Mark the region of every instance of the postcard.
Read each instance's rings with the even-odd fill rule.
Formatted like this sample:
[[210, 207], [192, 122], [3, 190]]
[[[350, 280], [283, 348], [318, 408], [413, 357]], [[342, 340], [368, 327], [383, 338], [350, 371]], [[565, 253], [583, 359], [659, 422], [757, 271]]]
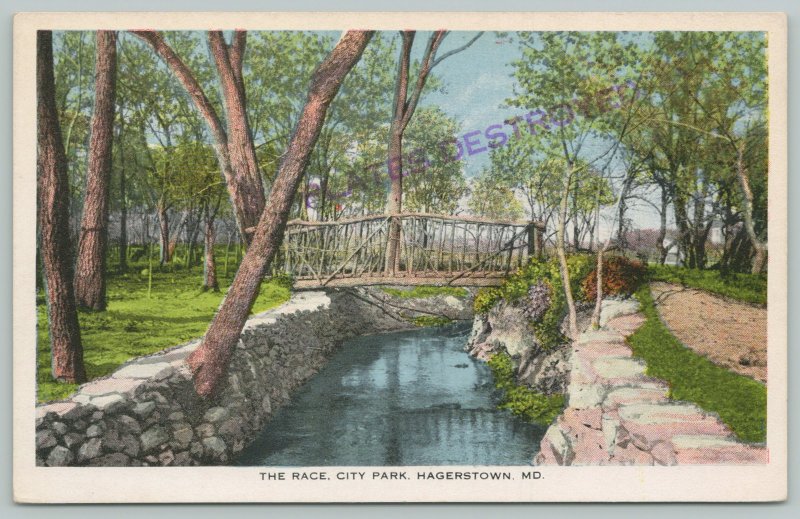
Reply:
[[778, 501], [787, 495], [787, 24], [782, 13], [343, 13], [20, 13], [14, 23], [14, 492], [18, 503], [150, 502], [299, 502]]

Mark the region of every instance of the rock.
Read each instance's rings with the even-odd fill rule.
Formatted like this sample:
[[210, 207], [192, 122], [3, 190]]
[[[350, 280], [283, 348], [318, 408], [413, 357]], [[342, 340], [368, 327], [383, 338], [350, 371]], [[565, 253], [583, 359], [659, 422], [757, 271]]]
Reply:
[[121, 467], [130, 466], [130, 458], [126, 455], [122, 453], [113, 453], [93, 459], [89, 463], [90, 466]]
[[62, 436], [68, 432], [68, 426], [62, 422], [54, 422], [50, 424], [50, 428], [58, 437]]
[[65, 447], [61, 446], [56, 446], [51, 451], [46, 461], [48, 466], [68, 466], [74, 461], [74, 457], [71, 451]]
[[151, 452], [157, 450], [160, 445], [169, 441], [169, 435], [164, 427], [156, 425], [144, 432], [140, 437], [142, 448], [144, 452]]
[[208, 409], [204, 415], [204, 420], [208, 422], [214, 423], [221, 422], [229, 417], [229, 412], [226, 408], [222, 407], [214, 407], [209, 409]]
[[208, 423], [203, 423], [195, 428], [195, 431], [199, 437], [203, 438], [212, 437], [215, 433], [215, 429], [213, 425]]
[[121, 439], [123, 446], [123, 452], [131, 457], [135, 457], [139, 454], [140, 450], [140, 446], [139, 441], [134, 435], [130, 434], [126, 434], [121, 437]]
[[79, 448], [78, 455], [78, 462], [84, 462], [93, 459], [97, 457], [101, 454], [101, 440], [98, 438], [91, 438]]
[[184, 418], [184, 413], [179, 411], [177, 411], [169, 414], [167, 418], [170, 421], [182, 421]]
[[174, 465], [177, 466], [187, 466], [191, 465], [192, 461], [192, 457], [188, 451], [182, 451], [175, 454]]
[[127, 415], [121, 415], [118, 419], [123, 431], [138, 434], [141, 432], [141, 427], [137, 420]]
[[135, 414], [141, 418], [145, 418], [149, 416], [156, 408], [156, 404], [150, 400], [146, 402], [139, 403], [134, 406], [133, 411]]
[[159, 454], [158, 459], [162, 466], [168, 466], [173, 463], [175, 458], [174, 453], [170, 449]]
[[90, 426], [86, 430], [86, 436], [90, 438], [99, 437], [104, 433], [105, 429], [105, 425], [102, 423], [97, 423], [99, 424], [94, 424]]
[[80, 444], [85, 440], [85, 436], [82, 434], [72, 432], [65, 435], [63, 439], [65, 446], [70, 449]]
[[213, 436], [214, 437], [204, 438], [202, 441], [206, 453], [212, 458], [216, 460], [221, 460], [226, 454], [227, 447], [224, 441], [219, 437]]
[[238, 418], [233, 418], [226, 421], [219, 427], [218, 431], [220, 435], [226, 437], [239, 438], [242, 434], [242, 429], [240, 421]]
[[182, 445], [188, 446], [194, 436], [194, 434], [191, 427], [183, 427], [183, 428], [175, 430], [173, 434], [174, 439]]
[[265, 395], [262, 400], [262, 406], [261, 404], [262, 409], [267, 415], [271, 414], [271, 403], [270, 399], [268, 395]]
[[168, 362], [144, 363], [137, 363], [135, 362], [121, 368], [112, 375], [114, 379], [123, 379], [127, 378], [136, 379], [143, 379], [162, 380], [168, 378], [174, 371], [173, 367]]
[[56, 446], [58, 442], [56, 437], [54, 433], [50, 430], [42, 430], [36, 434], [36, 451], [50, 448]]

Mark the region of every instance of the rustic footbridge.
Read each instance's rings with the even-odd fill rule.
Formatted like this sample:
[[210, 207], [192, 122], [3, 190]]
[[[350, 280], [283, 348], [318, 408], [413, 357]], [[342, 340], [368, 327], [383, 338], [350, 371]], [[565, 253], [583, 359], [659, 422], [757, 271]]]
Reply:
[[[433, 285], [486, 286], [499, 285], [508, 273], [524, 263], [530, 257], [542, 254], [544, 225], [538, 222], [525, 222], [417, 213], [403, 213], [395, 215], [366, 216], [332, 221], [311, 221], [293, 220], [288, 223], [278, 264], [295, 279], [295, 288], [302, 289], [386, 284], [399, 285]], [[395, 246], [389, 246], [394, 238]]]

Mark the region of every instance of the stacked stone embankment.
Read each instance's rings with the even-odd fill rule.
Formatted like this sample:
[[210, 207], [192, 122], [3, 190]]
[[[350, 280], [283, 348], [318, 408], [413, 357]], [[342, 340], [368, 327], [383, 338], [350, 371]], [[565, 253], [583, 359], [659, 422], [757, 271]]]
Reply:
[[152, 355], [133, 359], [110, 375], [83, 385], [70, 399], [36, 406], [36, 463], [41, 466], [116, 466], [217, 465], [230, 463], [261, 430], [276, 410], [288, 402], [293, 392], [319, 370], [344, 339], [358, 335], [411, 328], [412, 317], [434, 313], [453, 319], [462, 318], [471, 307], [470, 301], [453, 298], [434, 298], [418, 303], [421, 308], [417, 309], [414, 301], [396, 300], [377, 290], [353, 289], [340, 291], [295, 293], [284, 305], [251, 318], [243, 330], [229, 367], [227, 377], [213, 398], [203, 399], [196, 395], [185, 358], [199, 346], [199, 340]]
[[688, 464], [766, 464], [768, 454], [766, 448], [738, 442], [728, 427], [713, 413], [708, 413], [692, 403], [672, 401], [668, 397], [668, 386], [664, 381], [646, 376], [646, 363], [634, 357], [624, 339], [645, 323], [634, 300], [614, 301], [603, 301], [603, 317], [600, 330], [584, 332], [572, 345], [569, 359], [570, 373], [567, 388], [567, 408], [548, 429], [534, 462], [538, 465], [665, 465]]

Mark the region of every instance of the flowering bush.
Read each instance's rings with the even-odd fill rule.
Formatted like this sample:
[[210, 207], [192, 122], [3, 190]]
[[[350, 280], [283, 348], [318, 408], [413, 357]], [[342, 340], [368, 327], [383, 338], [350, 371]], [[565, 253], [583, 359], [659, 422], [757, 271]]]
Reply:
[[[641, 262], [621, 256], [611, 256], [604, 261], [603, 270], [603, 296], [616, 295], [631, 296], [646, 278], [646, 268]], [[597, 269], [592, 269], [581, 282], [584, 296], [587, 301], [595, 301], [597, 294]]]
[[528, 291], [528, 296], [523, 302], [523, 313], [530, 319], [534, 321], [541, 320], [549, 308], [551, 303], [551, 288], [543, 279], [530, 287]]

